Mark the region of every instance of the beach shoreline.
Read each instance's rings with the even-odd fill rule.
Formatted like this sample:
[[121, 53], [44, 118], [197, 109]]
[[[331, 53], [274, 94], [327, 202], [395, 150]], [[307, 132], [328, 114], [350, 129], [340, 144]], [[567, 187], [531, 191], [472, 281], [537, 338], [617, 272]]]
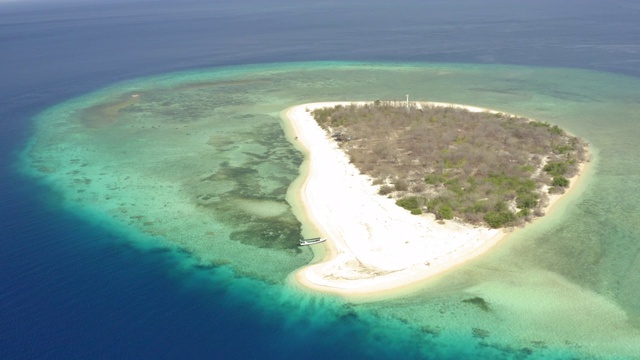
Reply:
[[[303, 224], [303, 236], [324, 236], [328, 242], [313, 247], [325, 247], [326, 251], [321, 257], [314, 257], [312, 263], [291, 274], [291, 281], [313, 291], [333, 293], [350, 298], [385, 298], [409, 290], [415, 285], [478, 257], [493, 248], [510, 233], [505, 229], [491, 229], [450, 220], [440, 223], [430, 214], [416, 216], [397, 206], [392, 199], [379, 195], [370, 177], [361, 174], [349, 160], [347, 156], [316, 122], [310, 113], [313, 109], [339, 105], [364, 104], [373, 102], [324, 102], [298, 105], [284, 110], [281, 115], [287, 137], [305, 156], [300, 176], [290, 188], [288, 196], [294, 207], [294, 212]], [[493, 110], [457, 104], [420, 102], [419, 106], [453, 106], [475, 112], [485, 111], [499, 113]], [[572, 178], [567, 193], [571, 191], [585, 170], [587, 163], [583, 163], [577, 175]], [[550, 212], [562, 196], [550, 196], [545, 212]]]

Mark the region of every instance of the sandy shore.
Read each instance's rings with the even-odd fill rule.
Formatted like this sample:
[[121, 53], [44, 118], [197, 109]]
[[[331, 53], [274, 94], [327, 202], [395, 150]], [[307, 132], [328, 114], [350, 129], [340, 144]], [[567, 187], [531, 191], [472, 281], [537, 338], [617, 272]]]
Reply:
[[[309, 112], [314, 109], [353, 102], [326, 102], [300, 105], [285, 110], [282, 117], [291, 128], [296, 143], [307, 151], [306, 165], [307, 174], [299, 188], [299, 194], [307, 219], [314, 224], [318, 235], [326, 238], [327, 255], [321, 262], [304, 267], [294, 274], [295, 280], [308, 288], [350, 296], [381, 295], [391, 290], [397, 290], [443, 272], [482, 254], [497, 244], [507, 234], [504, 230], [476, 227], [451, 220], [440, 225], [431, 214], [416, 216], [397, 206], [394, 200], [380, 195], [369, 177], [361, 174], [349, 161], [346, 155], [315, 121]], [[491, 111], [486, 109], [455, 104], [435, 103], [421, 103], [432, 106], [455, 106], [474, 111]], [[548, 209], [558, 200], [555, 196], [549, 204]]]

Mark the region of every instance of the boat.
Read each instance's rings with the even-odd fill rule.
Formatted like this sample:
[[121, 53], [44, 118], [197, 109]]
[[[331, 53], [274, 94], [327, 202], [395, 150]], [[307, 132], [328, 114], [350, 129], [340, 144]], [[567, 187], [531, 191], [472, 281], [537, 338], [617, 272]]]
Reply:
[[317, 237], [318, 238], [302, 239], [298, 242], [300, 246], [304, 246], [311, 245], [323, 242], [327, 240], [325, 238]]

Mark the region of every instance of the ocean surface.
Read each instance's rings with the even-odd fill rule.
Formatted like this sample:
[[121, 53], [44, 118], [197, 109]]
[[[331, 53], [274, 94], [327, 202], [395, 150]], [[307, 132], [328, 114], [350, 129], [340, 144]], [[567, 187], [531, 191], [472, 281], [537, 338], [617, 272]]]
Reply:
[[[640, 358], [640, 145], [640, 6], [632, 1], [457, 1], [407, 1], [400, 4], [380, 1], [209, 1], [143, 0], [135, 1], [0, 1], [0, 180], [0, 358], [231, 358], [632, 359]], [[379, 301], [356, 303], [298, 288], [288, 279], [291, 272], [314, 259], [310, 249], [296, 247], [302, 226], [290, 208], [286, 191], [297, 175], [302, 157], [285, 138], [279, 113], [287, 107], [309, 101], [402, 99], [409, 93], [413, 100], [453, 102], [495, 109], [554, 123], [587, 140], [594, 154], [583, 182], [548, 216], [516, 232], [491, 253], [429, 281], [409, 294]]]

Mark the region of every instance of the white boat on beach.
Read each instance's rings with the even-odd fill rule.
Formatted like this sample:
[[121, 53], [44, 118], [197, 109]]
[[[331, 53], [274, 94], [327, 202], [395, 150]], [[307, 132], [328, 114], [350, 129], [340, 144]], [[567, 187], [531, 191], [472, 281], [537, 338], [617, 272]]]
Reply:
[[302, 239], [298, 242], [300, 246], [304, 246], [311, 245], [323, 242], [327, 240], [325, 238], [317, 237], [318, 238]]

